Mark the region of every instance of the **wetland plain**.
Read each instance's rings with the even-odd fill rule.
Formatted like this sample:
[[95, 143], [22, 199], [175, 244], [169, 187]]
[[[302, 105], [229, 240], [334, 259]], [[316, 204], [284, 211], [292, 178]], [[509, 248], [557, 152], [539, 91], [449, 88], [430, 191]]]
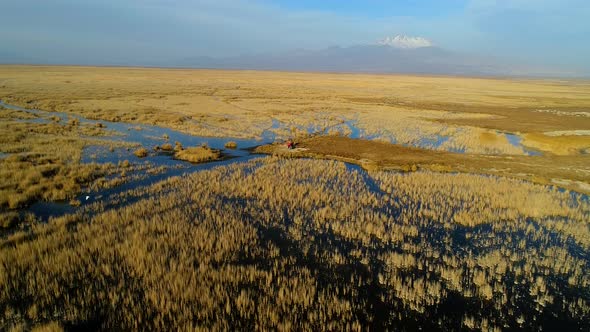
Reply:
[[[99, 330], [482, 330], [590, 330], [590, 91], [590, 82], [548, 80], [137, 68], [0, 66], [0, 329]], [[295, 141], [294, 150], [284, 146], [287, 139]]]

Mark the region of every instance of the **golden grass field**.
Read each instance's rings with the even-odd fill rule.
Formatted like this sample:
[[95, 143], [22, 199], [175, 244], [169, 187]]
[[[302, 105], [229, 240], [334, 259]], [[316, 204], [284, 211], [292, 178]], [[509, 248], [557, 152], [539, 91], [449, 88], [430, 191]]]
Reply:
[[[590, 193], [590, 81], [576, 81], [170, 69], [19, 66], [0, 66], [0, 100], [27, 108], [66, 113], [68, 119], [0, 108], [0, 330], [235, 330], [276, 331], [453, 330], [501, 331], [506, 329], [587, 331], [590, 327], [590, 201], [579, 193]], [[242, 148], [239, 138], [276, 134], [277, 143], [259, 146], [254, 152], [272, 155], [216, 167], [103, 196], [92, 203], [84, 204], [75, 198], [85, 189], [95, 193], [161, 172], [168, 166], [153, 167], [144, 161], [154, 156], [197, 163], [217, 160], [228, 154], [205, 146], [185, 146], [161, 132], [156, 146], [102, 140], [110, 127], [78, 121], [74, 116], [135, 124], [125, 130], [143, 130], [140, 124], [153, 124], [196, 135], [227, 138], [226, 149]], [[28, 205], [40, 200], [69, 202], [76, 210], [44, 222], [27, 210]], [[127, 154], [117, 163], [82, 163], [83, 148], [99, 144]], [[281, 141], [293, 137], [297, 147], [290, 151]], [[363, 139], [348, 138], [357, 130]], [[543, 155], [528, 156], [529, 149]]]
[[[80, 125], [75, 120], [62, 123], [58, 119], [41, 119], [29, 113], [19, 111], [5, 110], [0, 107], [0, 151], [8, 155], [0, 160], [0, 228], [10, 228], [18, 218], [14, 211], [27, 205], [37, 200], [68, 200], [74, 197], [80, 190], [82, 186], [90, 183], [115, 170], [114, 164], [81, 164], [80, 159], [83, 147], [90, 144], [99, 145], [108, 143], [100, 140], [101, 136], [105, 135], [105, 130], [94, 126]], [[20, 121], [25, 120], [47, 120], [47, 122], [31, 123]], [[114, 143], [119, 146], [123, 143]]]
[[590, 129], [590, 82], [583, 81], [495, 79], [384, 75], [293, 73], [284, 72], [163, 69], [13, 66], [0, 66], [0, 99], [23, 106], [81, 114], [89, 118], [158, 124], [202, 136], [257, 137], [276, 119], [285, 125], [278, 132], [284, 137], [295, 134], [311, 124], [319, 128], [327, 128], [353, 119], [368, 137], [383, 138], [394, 136], [398, 143], [413, 145], [422, 138], [451, 137], [440, 149], [463, 149], [467, 152], [490, 154], [524, 154], [522, 149], [509, 144], [501, 132], [526, 136], [525, 143], [532, 148], [555, 154], [578, 154], [590, 147], [588, 136], [566, 135], [558, 140], [542, 134], [546, 132]]
[[283, 156], [294, 158], [308, 158], [331, 159], [357, 164], [367, 169], [397, 170], [406, 171], [427, 170], [495, 175], [525, 180], [541, 184], [550, 184], [584, 193], [590, 193], [590, 155], [555, 155], [551, 154], [543, 156], [519, 156], [468, 154], [461, 154], [442, 151], [435, 151], [391, 144], [378, 141], [358, 140], [340, 136], [320, 136], [308, 138], [302, 138], [297, 141], [299, 149], [289, 150], [282, 144], [265, 145], [257, 147], [255, 151], [260, 153]]
[[584, 330], [590, 318], [590, 274], [586, 273], [590, 248], [590, 206], [587, 201], [529, 182], [466, 174], [370, 172], [368, 176], [376, 188], [367, 187], [364, 171], [349, 171], [343, 162], [268, 157], [170, 179], [129, 193], [130, 197], [144, 198], [130, 205], [106, 210], [100, 203], [92, 209], [50, 220], [48, 224], [36, 224], [31, 230], [18, 232], [0, 241], [0, 327], [29, 328], [51, 324], [59, 327], [88, 329], [209, 330], [355, 330], [423, 327], [427, 330], [463, 328], [498, 332], [506, 328], [534, 330], [549, 326]]

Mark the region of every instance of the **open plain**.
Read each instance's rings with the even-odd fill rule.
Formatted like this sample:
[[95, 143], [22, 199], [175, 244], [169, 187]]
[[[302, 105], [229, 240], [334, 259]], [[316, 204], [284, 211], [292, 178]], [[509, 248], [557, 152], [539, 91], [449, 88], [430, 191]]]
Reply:
[[[139, 330], [479, 330], [483, 331], [560, 329], [587, 331], [590, 327], [590, 127], [590, 82], [580, 81], [172, 69], [16, 66], [0, 66], [0, 220], [0, 330], [60, 329]], [[296, 148], [288, 150], [283, 141], [293, 139]]]
[[[157, 124], [201, 136], [244, 137], [260, 137], [266, 129], [271, 128], [283, 137], [314, 132], [350, 134], [352, 130], [345, 124], [353, 124], [361, 137], [388, 141], [394, 143], [444, 150], [464, 151], [470, 153], [524, 155], [526, 147], [560, 155], [580, 154], [590, 147], [589, 135], [577, 135], [575, 131], [588, 130], [590, 124], [590, 82], [584, 81], [530, 80], [381, 75], [195, 70], [169, 69], [1, 66], [0, 71], [0, 99], [8, 103], [51, 111], [74, 113], [94, 119]], [[505, 133], [514, 134], [524, 145], [512, 145]], [[562, 132], [561, 138], [545, 134], [557, 131]]]

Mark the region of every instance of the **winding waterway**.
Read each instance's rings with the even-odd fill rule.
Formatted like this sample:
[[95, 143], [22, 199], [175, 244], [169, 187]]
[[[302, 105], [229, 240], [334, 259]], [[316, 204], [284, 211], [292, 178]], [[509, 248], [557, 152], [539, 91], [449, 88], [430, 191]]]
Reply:
[[[111, 198], [133, 189], [153, 184], [173, 176], [180, 176], [193, 172], [250, 160], [261, 157], [251, 152], [254, 147], [274, 142], [277, 138], [275, 131], [289, 126], [273, 118], [271, 126], [264, 131], [259, 139], [243, 139], [227, 137], [210, 137], [194, 136], [167, 128], [151, 125], [88, 119], [79, 115], [59, 112], [50, 112], [20, 107], [0, 101], [0, 106], [9, 109], [21, 111], [36, 115], [38, 117], [19, 121], [39, 123], [50, 123], [55, 116], [63, 123], [75, 118], [80, 124], [101, 125], [107, 132], [106, 136], [87, 138], [135, 144], [151, 149], [168, 142], [178, 142], [186, 147], [206, 145], [212, 148], [222, 150], [224, 156], [222, 160], [196, 164], [175, 159], [171, 153], [161, 152], [153, 152], [141, 159], [134, 155], [131, 148], [118, 148], [112, 149], [103, 144], [99, 145], [88, 144], [83, 151], [80, 163], [110, 163], [117, 164], [126, 160], [144, 167], [134, 172], [121, 184], [111, 188], [94, 191], [86, 188], [75, 198], [82, 207], [97, 202], [107, 202]], [[31, 212], [43, 220], [75, 211], [78, 207], [73, 206], [66, 202], [56, 202], [38, 201], [27, 208], [25, 212]], [[326, 135], [330, 131], [337, 131], [354, 139], [364, 138], [369, 139], [353, 120], [347, 120], [338, 125], [322, 130], [313, 126], [304, 129], [310, 134]], [[424, 140], [419, 143], [434, 149], [445, 142], [448, 137], [442, 137], [436, 141]], [[234, 141], [238, 144], [238, 149], [228, 149], [223, 146], [229, 141]], [[514, 145], [520, 145], [520, 140], [512, 134], [509, 141]], [[348, 163], [349, 170], [363, 172], [362, 168]], [[149, 172], [149, 169], [159, 168], [159, 172]], [[1, 159], [7, 154], [0, 154]], [[394, 137], [391, 143], [395, 143]]]

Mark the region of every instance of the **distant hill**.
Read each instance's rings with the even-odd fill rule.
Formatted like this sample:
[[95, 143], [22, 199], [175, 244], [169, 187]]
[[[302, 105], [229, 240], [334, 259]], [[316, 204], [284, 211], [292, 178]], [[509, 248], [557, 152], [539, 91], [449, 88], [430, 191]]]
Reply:
[[217, 58], [200, 56], [181, 59], [173, 62], [170, 66], [203, 68], [302, 71], [386, 73], [430, 74], [453, 75], [542, 75], [551, 74], [521, 65], [517, 67], [494, 58], [462, 54], [443, 49], [432, 44], [429, 40], [419, 37], [396, 36], [383, 39], [376, 44], [345, 47], [335, 46], [318, 50], [297, 50], [274, 54], [243, 55], [230, 57]]
[[426, 38], [398, 35], [391, 37], [387, 37], [373, 44], [357, 45], [345, 47], [334, 46], [316, 50], [300, 49], [277, 53], [267, 53], [221, 57], [197, 56], [165, 60], [149, 60], [149, 53], [142, 59], [122, 60], [91, 57], [76, 61], [52, 57], [40, 58], [33, 54], [20, 54], [0, 49], [0, 64], [40, 64], [63, 65], [137, 66], [187, 68], [230, 69], [296, 71], [333, 72], [422, 74], [473, 76], [518, 76], [541, 77], [585, 77], [576, 71], [562, 71], [533, 66], [522, 61], [518, 62], [511, 60], [460, 53], [441, 48]]
[[263, 54], [220, 58], [204, 57], [196, 57], [183, 59], [175, 62], [174, 66], [207, 68], [306, 71], [353, 72], [384, 73], [402, 73], [484, 75], [506, 75], [511, 74], [510, 70], [504, 66], [472, 57], [464, 56], [447, 51], [437, 47], [426, 47], [411, 49], [403, 49], [385, 45], [361, 45], [348, 47], [332, 47], [320, 50], [308, 51], [300, 50], [278, 54]]

